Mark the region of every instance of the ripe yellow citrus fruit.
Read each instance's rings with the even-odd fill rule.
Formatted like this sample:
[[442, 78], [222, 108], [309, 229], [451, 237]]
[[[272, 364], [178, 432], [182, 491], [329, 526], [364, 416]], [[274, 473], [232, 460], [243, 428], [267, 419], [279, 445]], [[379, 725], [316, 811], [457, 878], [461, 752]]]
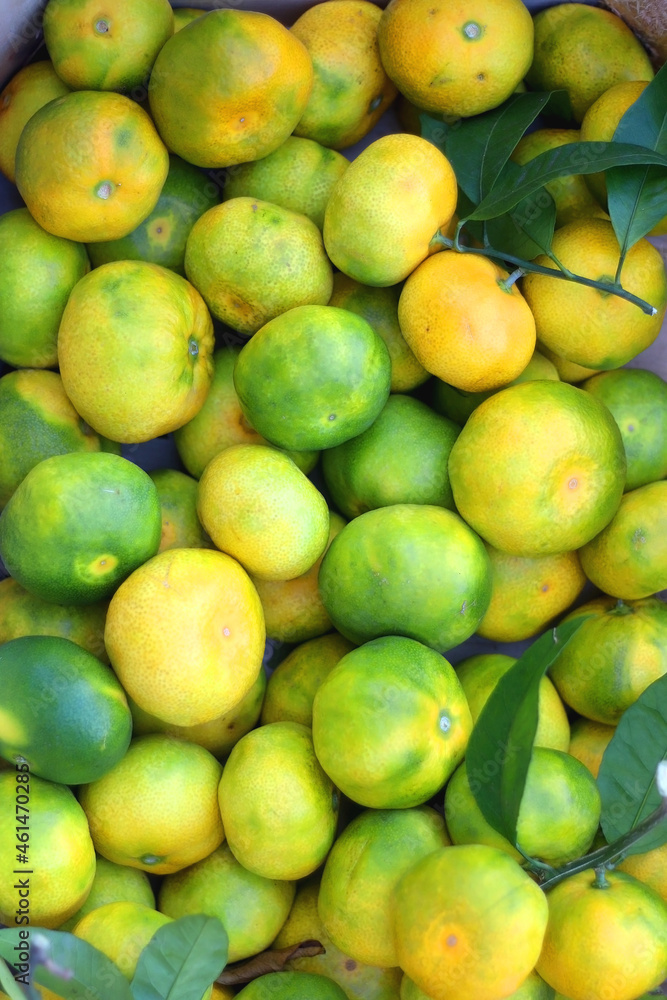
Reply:
[[97, 854], [95, 862], [95, 876], [89, 893], [81, 908], [57, 929], [71, 932], [81, 919], [93, 910], [108, 903], [121, 902], [133, 902], [155, 909], [155, 898], [148, 876], [144, 871], [111, 862]]
[[327, 859], [322, 876], [318, 901], [318, 912], [326, 932], [337, 947], [357, 961], [385, 968], [394, 968], [399, 964], [393, 930], [393, 899], [395, 887], [404, 873], [421, 858], [450, 843], [441, 815], [427, 807], [410, 809], [367, 810], [355, 818], [338, 838]]
[[135, 229], [124, 238], [88, 244], [88, 252], [94, 267], [116, 260], [142, 260], [169, 268], [184, 276], [185, 243], [196, 220], [219, 201], [219, 188], [201, 170], [171, 154], [169, 158], [169, 171], [154, 209]]
[[[589, 188], [590, 175], [572, 174], [549, 182], [543, 186], [556, 203], [556, 227], [559, 228], [571, 221], [583, 217], [607, 217]], [[520, 140], [510, 158], [522, 166], [541, 153], [589, 138], [583, 133], [584, 126], [582, 122], [582, 133], [575, 129], [539, 129], [529, 133]]]
[[55, 604], [32, 595], [15, 580], [9, 577], [0, 582], [0, 644], [26, 635], [45, 635], [60, 636], [76, 643], [103, 662], [109, 663], [103, 639], [107, 607], [106, 601], [82, 606]]
[[4, 261], [0, 279], [0, 359], [17, 367], [41, 368], [55, 366], [58, 358], [57, 349], [58, 328], [69, 296], [76, 283], [86, 274], [90, 267], [84, 246], [46, 232], [32, 217], [26, 208], [9, 211], [0, 217], [0, 252]]
[[161, 529], [160, 507], [156, 489], [147, 474], [135, 464], [119, 456], [98, 452], [73, 452], [44, 459], [27, 474], [4, 509], [0, 522], [0, 554], [10, 574], [36, 597], [62, 604], [89, 604], [109, 597], [129, 574], [158, 551]]
[[471, 4], [460, 0], [451, 0], [434, 7], [430, 0], [391, 0], [380, 22], [378, 35], [382, 61], [386, 71], [402, 93], [419, 107], [429, 111], [459, 117], [475, 115], [495, 107], [507, 99], [523, 78], [531, 63], [533, 52], [533, 22], [524, 5], [516, 0], [488, 0]]
[[333, 280], [333, 292], [328, 304], [356, 313], [364, 318], [383, 339], [389, 352], [391, 363], [391, 391], [395, 393], [408, 392], [420, 385], [428, 379], [429, 374], [418, 361], [404, 339], [398, 320], [398, 306], [400, 291], [400, 285], [388, 287], [376, 287], [364, 285], [340, 272], [335, 272]]
[[556, 617], [568, 608], [582, 591], [586, 580], [576, 552], [565, 552], [531, 558], [511, 555], [486, 545], [491, 565], [491, 603], [477, 630], [479, 635], [500, 642], [513, 642], [532, 637], [543, 630]]
[[662, 983], [667, 965], [667, 905], [656, 892], [629, 875], [618, 871], [606, 873], [604, 888], [596, 887], [595, 872], [588, 870], [568, 877], [547, 893], [549, 917], [543, 948], [536, 967], [539, 974], [553, 987], [573, 1000], [588, 1000], [592, 997], [604, 997], [609, 1000], [630, 1000]]
[[599, 96], [616, 83], [629, 80], [651, 80], [654, 75], [648, 56], [638, 39], [620, 17], [608, 11], [578, 3], [566, 3], [538, 13], [534, 19], [535, 34], [533, 63], [526, 75], [526, 81], [532, 89], [543, 90], [564, 89], [568, 92], [575, 120], [581, 122], [587, 110]]
[[[459, 662], [456, 667], [456, 673], [467, 699], [474, 725], [477, 721], [488, 699], [501, 677], [514, 666], [517, 660], [500, 652], [474, 655]], [[538, 724], [533, 745], [567, 751], [569, 746], [570, 734], [568, 719], [562, 702], [552, 683], [547, 677], [543, 677], [540, 683]]]
[[214, 316], [245, 335], [251, 335], [270, 320], [296, 306], [328, 304], [332, 289], [332, 271], [323, 246], [321, 233], [315, 223], [305, 216], [271, 203], [248, 197], [239, 197], [224, 202], [206, 212], [193, 226], [186, 247], [185, 268], [188, 278], [201, 293]]
[[[535, 317], [538, 340], [557, 354], [580, 365], [597, 369], [619, 368], [653, 343], [660, 330], [667, 302], [667, 277], [660, 253], [644, 238], [631, 247], [624, 262], [621, 277], [622, 287], [648, 302], [656, 311], [654, 315], [647, 315], [636, 305], [612, 294], [571, 281], [553, 279], [547, 275], [531, 273], [522, 280], [523, 293]], [[557, 230], [552, 245], [553, 252], [571, 272], [599, 281], [613, 282], [619, 260], [619, 245], [610, 222], [596, 218], [581, 218]], [[554, 269], [554, 263], [544, 254], [534, 261], [539, 265]], [[571, 322], [573, 315], [578, 317], [578, 323]]]
[[299, 887], [288, 918], [274, 942], [274, 948], [289, 947], [307, 940], [318, 940], [326, 950], [323, 954], [290, 960], [287, 965], [288, 969], [327, 976], [340, 986], [348, 996], [360, 1000], [396, 1000], [401, 978], [401, 970], [397, 968], [386, 969], [367, 965], [340, 951], [327, 935], [318, 912], [319, 883], [309, 881]]
[[38, 462], [53, 455], [77, 451], [94, 452], [102, 450], [102, 444], [98, 435], [79, 417], [65, 393], [60, 376], [52, 371], [28, 369], [8, 373], [0, 379], [0, 438], [2, 458], [0, 462], [0, 508], [4, 506], [25, 476]]
[[16, 153], [16, 184], [33, 217], [45, 229], [55, 235], [83, 242], [121, 238], [131, 232], [154, 208], [167, 175], [169, 163], [168, 153], [147, 113], [127, 97], [110, 92], [80, 91], [55, 99], [34, 114], [21, 134]]
[[96, 851], [110, 861], [158, 874], [170, 874], [207, 857], [225, 839], [217, 801], [217, 789], [222, 771], [221, 765], [206, 749], [193, 743], [160, 734], [152, 734], [135, 738], [121, 761], [101, 778], [80, 788], [80, 800], [87, 817]]
[[224, 346], [215, 351], [212, 357], [213, 373], [211, 385], [201, 408], [193, 418], [174, 432], [174, 440], [181, 460], [189, 473], [196, 478], [200, 478], [206, 466], [224, 448], [237, 444], [266, 444], [266, 440], [250, 426], [243, 415], [233, 383], [233, 369], [240, 351], [239, 346]]
[[627, 602], [609, 597], [600, 597], [581, 606], [567, 616], [565, 621], [588, 617], [552, 664], [549, 673], [563, 700], [580, 714], [590, 719], [612, 726], [617, 724], [625, 710], [630, 707], [650, 684], [667, 672], [667, 604], [654, 597]]
[[130, 901], [119, 901], [105, 904], [86, 914], [73, 929], [74, 935], [86, 941], [113, 961], [128, 980], [132, 980], [140, 954], [158, 929], [171, 921], [169, 917], [144, 904]]
[[625, 600], [640, 599], [667, 589], [667, 483], [663, 480], [639, 488], [624, 495], [616, 514], [603, 530], [582, 548], [579, 554], [584, 571], [590, 580], [607, 594]]
[[375, 809], [399, 809], [423, 804], [441, 788], [463, 757], [472, 728], [472, 720], [465, 696], [453, 668], [435, 651], [411, 639], [397, 636], [386, 636], [372, 641], [345, 655], [322, 682], [315, 695], [312, 727], [315, 752], [323, 768], [338, 788], [353, 801]]
[[271, 153], [292, 133], [306, 106], [313, 83], [312, 60], [302, 43], [276, 20], [267, 14], [244, 10], [222, 9], [199, 18], [168, 40], [158, 55], [149, 84], [150, 108], [160, 134], [171, 150], [186, 160], [199, 166], [220, 167], [259, 159]]
[[553, 364], [561, 381], [564, 381], [573, 384], [579, 383], [590, 376], [597, 374], [597, 370], [579, 365], [556, 354], [537, 339], [537, 348], [541, 354]]
[[27, 122], [35, 112], [52, 100], [69, 93], [70, 89], [56, 73], [51, 62], [47, 60], [41, 60], [24, 67], [15, 74], [0, 94], [0, 171], [13, 183], [15, 176], [15, 155], [20, 135]]
[[307, 572], [298, 577], [287, 580], [268, 580], [252, 577], [263, 607], [267, 638], [282, 642], [299, 643], [323, 634], [332, 628], [332, 624], [321, 599], [318, 584], [320, 566], [327, 548], [347, 522], [334, 511], [329, 511], [329, 531], [327, 543], [324, 551]]
[[[333, 541], [323, 560], [319, 577], [319, 587], [323, 603], [336, 629], [352, 641], [359, 643], [385, 635], [391, 636], [404, 635], [444, 652], [472, 635], [488, 607], [490, 592], [489, 560], [481, 540], [456, 513], [441, 507], [412, 504], [397, 504], [363, 513], [347, 525]], [[405, 579], [410, 579], [410, 588], [406, 592]]]
[[197, 505], [200, 520], [218, 548], [237, 559], [250, 574], [265, 580], [291, 580], [307, 572], [322, 554], [327, 544], [329, 532], [329, 514], [325, 499], [285, 453], [266, 446], [241, 444], [225, 449], [208, 464], [199, 483]]
[[[462, 426], [476, 407], [497, 390], [491, 390], [476, 392], [467, 392], [442, 381], [435, 377], [430, 384], [431, 392], [430, 403], [435, 410]], [[513, 385], [526, 381], [532, 381], [536, 379], [546, 379], [559, 380], [558, 374], [553, 363], [536, 350], [533, 354], [527, 365], [519, 375], [507, 385]]]
[[208, 722], [190, 726], [179, 726], [167, 723], [142, 709], [132, 700], [128, 699], [133, 719], [133, 731], [135, 735], [144, 735], [150, 733], [162, 733], [192, 742], [202, 746], [219, 759], [226, 757], [238, 740], [253, 728], [257, 722], [261, 712], [267, 681], [263, 667], [259, 672], [255, 683], [237, 704], [226, 713]]
[[312, 140], [291, 135], [273, 152], [259, 160], [233, 166], [226, 173], [222, 199], [227, 200], [245, 196], [262, 200], [306, 216], [321, 230], [323, 226], [325, 209], [333, 186], [348, 167], [348, 160], [340, 153]]
[[252, 426], [278, 447], [301, 451], [335, 446], [361, 433], [374, 421], [389, 397], [391, 365], [386, 346], [367, 321], [352, 312], [332, 306], [305, 305], [291, 309], [265, 324], [242, 349], [234, 370], [234, 384], [243, 413]]
[[457, 189], [455, 175], [447, 158], [433, 145], [420, 137], [407, 134], [390, 134], [375, 140], [354, 160], [333, 188], [325, 213], [323, 234], [326, 251], [334, 264], [349, 277], [371, 286], [390, 286], [404, 279], [428, 255], [441, 249], [441, 244], [433, 239], [446, 229], [456, 208]]
[[378, 26], [383, 12], [375, 5], [365, 0], [335, 0], [335, 2], [318, 3], [306, 10], [292, 25], [291, 31], [304, 44], [313, 61], [314, 77], [313, 88], [304, 112], [295, 129], [295, 135], [315, 140], [330, 148], [339, 149], [353, 145], [370, 131], [396, 96], [398, 90], [385, 73], [378, 49]]
[[158, 552], [173, 548], [212, 548], [213, 544], [201, 525], [196, 512], [197, 482], [191, 477], [175, 469], [165, 468], [152, 471], [150, 476], [157, 489], [161, 509], [162, 523], [162, 533]]
[[593, 777], [597, 778], [603, 754], [615, 732], [615, 727], [584, 718], [576, 718], [571, 725], [571, 738], [568, 752], [582, 762], [589, 770]]
[[135, 0], [130, 9], [122, 0], [105, 0], [103, 5], [96, 0], [50, 0], [44, 12], [44, 37], [48, 53], [59, 76], [74, 90], [115, 90], [127, 92], [145, 81], [160, 50], [174, 30], [173, 14], [168, 0]]
[[[0, 862], [8, 875], [0, 883], [0, 919], [9, 926], [25, 925], [27, 913], [30, 925], [57, 928], [80, 908], [89, 893], [95, 875], [95, 854], [85, 814], [70, 788], [39, 778], [20, 768], [0, 773]], [[29, 874], [23, 876], [13, 871], [24, 867]], [[26, 858], [25, 863], [18, 863], [18, 857]]]
[[404, 503], [435, 505], [455, 509], [447, 472], [448, 456], [460, 429], [447, 418], [433, 412], [424, 402], [406, 395], [392, 394], [374, 423], [359, 436], [323, 452], [322, 469], [329, 494], [338, 508], [350, 519], [371, 509]]
[[627, 460], [626, 491], [663, 479], [667, 476], [667, 382], [654, 372], [641, 369], [627, 369], [608, 372], [602, 372], [584, 381], [581, 387], [601, 400], [610, 410], [620, 429]]
[[236, 859], [226, 843], [204, 859], [182, 871], [165, 877], [160, 888], [158, 904], [160, 911], [175, 919], [192, 914], [201, 913], [216, 917], [223, 923], [229, 939], [228, 962], [236, 962], [262, 951], [271, 944], [286, 920], [295, 896], [295, 882], [274, 880], [249, 872]]
[[469, 392], [495, 389], [516, 379], [526, 367], [535, 350], [535, 321], [531, 311], [516, 284], [506, 285], [508, 273], [486, 257], [445, 251], [422, 262], [407, 279], [400, 296], [398, 311], [399, 322], [404, 338], [421, 364], [430, 372], [451, 385]]
[[613, 517], [621, 500], [626, 468], [625, 456], [618, 426], [605, 406], [586, 393], [563, 382], [547, 380], [522, 383], [502, 390], [480, 404], [467, 421], [450, 454], [449, 474], [456, 506], [469, 525], [491, 545], [507, 553], [529, 557], [573, 551], [596, 535]]
[[141, 261], [116, 261], [97, 268], [77, 284], [65, 308], [58, 335], [58, 353], [64, 388], [77, 411], [95, 429], [116, 441], [139, 442], [167, 433], [190, 420], [202, 407], [212, 376], [213, 328], [211, 318], [202, 297], [188, 281], [166, 268]]
[[[267, 878], [293, 881], [314, 872], [324, 860], [333, 843], [338, 813], [338, 793], [316, 758], [310, 730], [305, 726], [291, 722], [275, 722], [254, 730], [241, 739], [233, 749], [225, 766], [219, 788], [220, 809], [230, 849], [238, 861], [250, 871]], [[248, 788], [254, 788], [253, 795], [248, 795]]]
[[315, 694], [322, 682], [343, 656], [354, 648], [353, 644], [336, 632], [304, 642], [289, 653], [273, 672], [269, 678], [261, 716], [262, 724], [280, 721], [293, 721], [312, 728], [312, 706]]
[[618, 867], [620, 871], [625, 872], [633, 876], [656, 891], [667, 904], [667, 843], [663, 845], [647, 852], [639, 854], [634, 854], [624, 859]]
[[[648, 84], [646, 81], [624, 81], [613, 85], [600, 96], [587, 110], [581, 124], [581, 140], [588, 142], [610, 142], [622, 116], [643, 92]], [[607, 195], [606, 182], [604, 173], [585, 174], [585, 181], [598, 203], [605, 208], [607, 204]]]
[[[581, 856], [590, 848], [598, 828], [601, 808], [600, 796], [594, 778], [584, 764], [568, 753], [550, 748], [537, 746], [533, 749], [517, 823], [517, 843], [523, 852], [555, 867]], [[504, 850], [518, 862], [522, 862], [522, 856], [507, 839], [493, 829], [483, 815], [473, 795], [473, 785], [478, 789], [486, 779], [485, 775], [471, 772], [464, 763], [452, 777], [445, 792], [445, 818], [452, 841], [457, 844], [484, 844]]]
[[266, 643], [260, 599], [244, 569], [228, 555], [207, 549], [171, 549], [155, 557], [136, 570], [115, 593], [107, 615], [105, 641], [111, 661], [126, 691], [144, 710], [171, 724], [187, 726], [208, 722], [231, 710], [255, 683]]
[[411, 979], [433, 1000], [495, 1000], [514, 991], [533, 969], [539, 956], [547, 921], [548, 906], [544, 894], [516, 862], [502, 851], [482, 845], [443, 847], [422, 859], [407, 871], [397, 886], [394, 899], [396, 944], [400, 965]]
[[[529, 975], [519, 987], [505, 998], [505, 1000], [554, 1000], [553, 989], [533, 971]], [[400, 1000], [431, 1000], [424, 992], [405, 974], [401, 983]]]

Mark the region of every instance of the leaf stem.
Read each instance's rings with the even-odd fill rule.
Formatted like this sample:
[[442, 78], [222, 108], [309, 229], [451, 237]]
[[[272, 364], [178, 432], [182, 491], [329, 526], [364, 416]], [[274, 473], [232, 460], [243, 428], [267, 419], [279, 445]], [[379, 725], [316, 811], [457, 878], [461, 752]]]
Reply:
[[603, 282], [575, 274], [565, 269], [562, 271], [536, 264], [494, 249], [488, 246], [483, 249], [461, 245], [459, 241], [459, 230], [457, 230], [456, 238], [452, 240], [437, 233], [431, 243], [439, 243], [449, 249], [453, 249], [458, 252], [475, 254], [510, 263], [526, 272], [536, 273], [563, 280], [568, 280], [615, 295], [637, 306], [647, 315], [652, 316], [657, 313], [657, 309], [649, 303], [621, 287], [617, 282], [611, 283]]
[[667, 798], [663, 798], [658, 808], [632, 830], [612, 843], [571, 862], [555, 870], [554, 874], [541, 882], [541, 888], [546, 891], [573, 874], [592, 869], [597, 869], [608, 866], [626, 852], [629, 848], [662, 823], [667, 819]]

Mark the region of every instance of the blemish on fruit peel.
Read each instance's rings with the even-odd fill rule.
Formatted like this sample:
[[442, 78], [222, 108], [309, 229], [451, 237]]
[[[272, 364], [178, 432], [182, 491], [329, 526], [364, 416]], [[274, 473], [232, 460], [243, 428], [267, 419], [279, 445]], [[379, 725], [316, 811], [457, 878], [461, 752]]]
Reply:
[[110, 30], [110, 26], [109, 22], [103, 19], [99, 19], [95, 24], [95, 31], [101, 34], [107, 34]]
[[451, 721], [449, 717], [443, 712], [441, 712], [439, 722], [439, 727], [442, 732], [447, 732], [451, 727]]
[[578, 486], [578, 480], [576, 477], [572, 477], [569, 481], [568, 484], [568, 488], [572, 490], [577, 488]]
[[458, 942], [456, 935], [450, 934], [446, 940], [446, 944], [450, 947], [454, 947]]
[[110, 196], [112, 191], [112, 183], [106, 181], [97, 186], [96, 192], [97, 196], [106, 201]]
[[483, 35], [483, 28], [478, 22], [470, 21], [463, 26], [462, 32], [465, 38], [469, 40], [477, 40]]
[[223, 630], [223, 635], [227, 637], [230, 635], [230, 630], [228, 627], [224, 627]]

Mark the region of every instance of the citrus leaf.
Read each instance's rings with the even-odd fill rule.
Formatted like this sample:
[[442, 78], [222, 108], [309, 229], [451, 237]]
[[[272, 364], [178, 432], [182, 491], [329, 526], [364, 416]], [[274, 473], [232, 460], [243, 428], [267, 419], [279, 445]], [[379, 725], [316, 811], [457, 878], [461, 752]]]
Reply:
[[[511, 212], [486, 222], [486, 236], [490, 245], [513, 256], [531, 260], [539, 254], [548, 252], [551, 247], [556, 221], [556, 208], [553, 197], [543, 188], [518, 204]], [[518, 174], [520, 167], [511, 161], [506, 165], [510, 173]]]
[[489, 192], [517, 143], [526, 130], [549, 103], [552, 96], [550, 92], [514, 94], [499, 107], [468, 119], [460, 119], [448, 125], [427, 114], [421, 114], [422, 137], [436, 145], [448, 158], [454, 170], [460, 187], [475, 205]]
[[575, 174], [588, 174], [626, 165], [656, 164], [667, 168], [667, 156], [638, 145], [613, 141], [608, 143], [582, 142], [568, 144], [543, 152], [519, 168], [519, 175], [504, 169], [491, 191], [478, 206], [469, 218], [476, 220], [487, 220], [509, 212], [523, 200], [533, 194], [547, 183], [560, 177]]
[[228, 936], [222, 924], [217, 918], [199, 914], [180, 918], [160, 927], [140, 955], [132, 984], [132, 994], [135, 1000], [199, 1000], [221, 972], [227, 962], [228, 950]]
[[[34, 927], [30, 927], [29, 934], [32, 982], [50, 989], [65, 1000], [132, 1000], [132, 994], [126, 978], [109, 958], [86, 942], [69, 933]], [[0, 931], [0, 956], [11, 965], [16, 961], [17, 948], [25, 947], [25, 939], [19, 935], [24, 928], [8, 928]], [[62, 978], [66, 969], [71, 978]]]
[[29, 985], [24, 988], [20, 987], [3, 959], [0, 959], [0, 993], [7, 996], [12, 1000], [34, 1000], [39, 1000], [39, 996], [33, 988]]
[[[659, 762], [667, 759], [667, 674], [652, 683], [622, 715], [614, 734], [604, 753], [597, 780], [602, 800], [601, 826], [606, 839], [611, 842], [625, 835], [659, 807], [661, 799], [656, 784], [656, 770]], [[629, 853], [641, 853], [658, 847], [667, 842], [667, 820], [629, 848]]]
[[[646, 165], [642, 166], [611, 169], [607, 174], [608, 211], [624, 258], [629, 248], [651, 230], [667, 213], [667, 168]], [[622, 117], [613, 136], [615, 142], [640, 143], [647, 148], [667, 155], [667, 63]]]
[[495, 830], [515, 844], [517, 821], [538, 721], [538, 705], [540, 682], [547, 670], [588, 616], [561, 624], [540, 636], [502, 677], [490, 695], [473, 729], [466, 753], [466, 768], [473, 795], [485, 818]]

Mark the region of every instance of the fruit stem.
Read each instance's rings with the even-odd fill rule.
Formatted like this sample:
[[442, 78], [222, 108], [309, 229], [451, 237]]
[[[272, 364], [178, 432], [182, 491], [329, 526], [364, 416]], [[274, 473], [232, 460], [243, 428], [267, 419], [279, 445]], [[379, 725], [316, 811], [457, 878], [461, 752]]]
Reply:
[[608, 889], [610, 886], [606, 877], [605, 866], [602, 865], [595, 868], [595, 878], [593, 883], [593, 887], [599, 889]]
[[524, 272], [523, 267], [517, 267], [507, 278], [498, 282], [499, 287], [504, 291], [508, 292], [518, 279], [523, 276]]
[[603, 282], [585, 277], [566, 270], [562, 271], [536, 264], [495, 249], [488, 247], [481, 249], [459, 244], [459, 232], [457, 231], [456, 239], [452, 240], [437, 232], [431, 241], [431, 245], [438, 243], [447, 248], [463, 253], [470, 253], [488, 257], [503, 262], [512, 264], [526, 272], [535, 273], [558, 279], [572, 281], [619, 297], [639, 307], [646, 315], [653, 316], [657, 314], [657, 309], [649, 303], [626, 290], [616, 282]]
[[667, 762], [661, 762], [658, 766], [657, 786], [661, 797], [661, 802], [657, 809], [629, 832], [610, 844], [598, 849], [555, 870], [553, 874], [540, 883], [543, 890], [547, 891], [571, 875], [593, 868], [598, 870], [613, 866], [628, 849], [667, 820]]

